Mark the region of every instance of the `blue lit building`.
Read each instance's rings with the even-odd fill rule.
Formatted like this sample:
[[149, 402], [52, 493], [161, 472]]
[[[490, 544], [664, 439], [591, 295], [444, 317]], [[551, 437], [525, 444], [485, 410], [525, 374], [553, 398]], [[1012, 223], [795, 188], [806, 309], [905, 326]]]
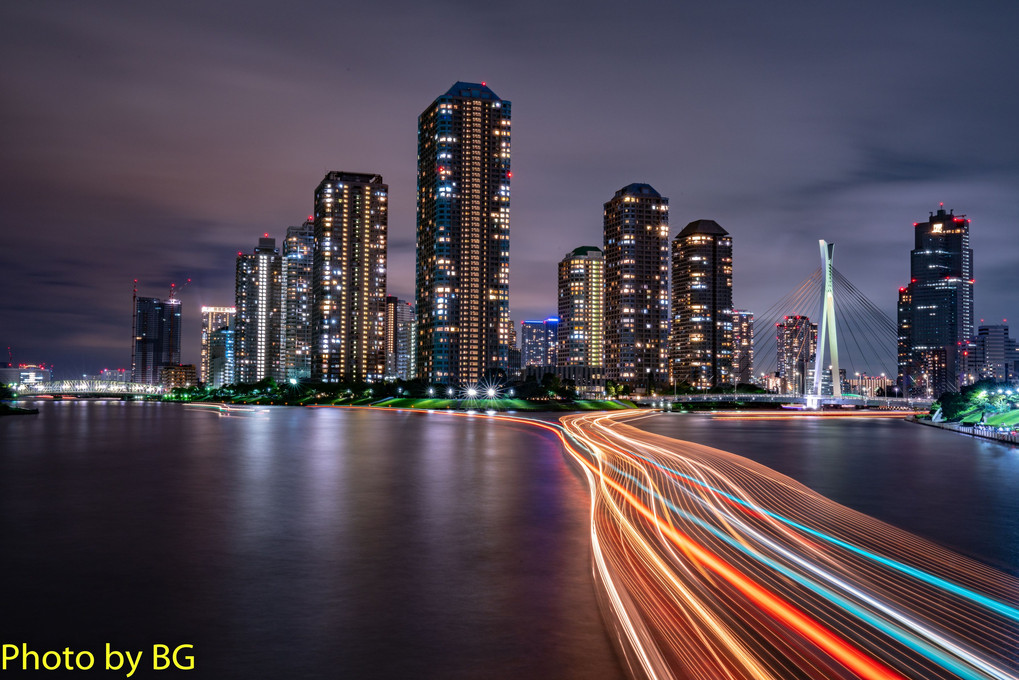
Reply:
[[557, 365], [557, 354], [559, 319], [555, 317], [550, 317], [543, 320], [529, 320], [521, 322], [521, 364], [523, 368], [534, 366], [553, 367]]

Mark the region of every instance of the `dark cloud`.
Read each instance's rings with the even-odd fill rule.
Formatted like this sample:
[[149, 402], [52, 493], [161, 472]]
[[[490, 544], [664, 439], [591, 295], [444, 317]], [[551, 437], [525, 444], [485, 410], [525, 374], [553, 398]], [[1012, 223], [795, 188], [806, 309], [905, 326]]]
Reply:
[[328, 169], [380, 172], [391, 187], [390, 291], [412, 297], [414, 284], [416, 117], [455, 80], [485, 80], [514, 106], [511, 301], [514, 319], [538, 318], [555, 312], [555, 262], [581, 244], [601, 245], [601, 206], [623, 184], [646, 180], [670, 198], [673, 234], [692, 219], [714, 218], [735, 237], [735, 302], [752, 310], [766, 310], [816, 267], [818, 237], [837, 242], [836, 265], [882, 308], [892, 313], [897, 287], [907, 278], [913, 226], [941, 201], [973, 219], [978, 318], [1015, 316], [1015, 198], [1019, 175], [1018, 45], [1011, 35], [1019, 7], [1010, 2], [702, 3], [563, 3], [378, 2], [349, 5], [324, 2], [8, 3], [0, 12], [0, 226], [0, 341], [13, 345], [21, 359], [53, 362], [75, 373], [128, 363], [131, 281], [138, 278], [143, 294], [160, 294], [187, 276], [184, 359], [198, 361], [198, 306], [231, 303], [235, 252], [251, 249], [263, 231], [278, 237], [308, 214], [315, 185]]

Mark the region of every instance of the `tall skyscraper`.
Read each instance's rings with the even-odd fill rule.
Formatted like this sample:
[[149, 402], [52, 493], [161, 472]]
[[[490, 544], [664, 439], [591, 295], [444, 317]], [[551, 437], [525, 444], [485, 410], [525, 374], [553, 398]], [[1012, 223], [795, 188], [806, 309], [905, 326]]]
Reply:
[[384, 334], [387, 260], [388, 188], [381, 175], [340, 172], [327, 173], [315, 191], [314, 236], [315, 240], [314, 263], [313, 360], [312, 379], [327, 382], [383, 380], [385, 370]]
[[728, 233], [713, 220], [698, 220], [688, 224], [672, 241], [672, 324], [669, 350], [671, 374], [673, 382], [685, 382], [698, 389], [708, 389], [733, 384], [732, 239]]
[[286, 379], [302, 380], [311, 377], [312, 320], [313, 304], [314, 218], [310, 217], [301, 225], [288, 227], [283, 246], [282, 265], [284, 307], [283, 322], [283, 374]]
[[600, 369], [604, 364], [604, 300], [605, 287], [604, 260], [602, 251], [596, 247], [579, 247], [567, 254], [558, 264], [558, 310], [559, 316], [557, 366], [585, 366]]
[[417, 254], [416, 289], [418, 375], [430, 381], [452, 385], [475, 384], [495, 372], [506, 372], [510, 330], [509, 305], [510, 157], [510, 102], [501, 99], [484, 84], [458, 82], [432, 103], [419, 117], [418, 130]]
[[530, 320], [521, 322], [521, 367], [536, 366], [557, 366], [557, 351], [559, 319], [554, 316], [543, 320]]
[[668, 200], [649, 185], [635, 183], [620, 189], [604, 207], [605, 315], [605, 378], [636, 387], [646, 387], [652, 382], [662, 384], [668, 380], [667, 361], [667, 342], [669, 330], [668, 252]]
[[234, 340], [235, 382], [254, 383], [266, 378], [282, 379], [281, 364], [281, 342], [282, 264], [275, 239], [265, 234], [252, 254], [238, 253], [236, 264], [235, 295], [235, 325]]
[[[232, 371], [227, 372], [228, 353], [230, 365], [232, 362], [232, 334], [236, 309], [232, 307], [222, 307], [202, 306], [201, 311], [202, 317], [200, 369], [199, 380], [207, 386], [218, 387], [233, 382]], [[229, 334], [219, 333], [225, 329]]]
[[135, 297], [134, 337], [132, 363], [132, 381], [138, 383], [159, 384], [162, 368], [180, 364], [181, 330], [181, 305], [180, 300], [172, 298], [165, 300], [152, 297]]
[[908, 336], [908, 345], [901, 360], [899, 381], [906, 395], [939, 397], [945, 390], [958, 390], [964, 369], [961, 359], [962, 346], [972, 337], [974, 323], [973, 254], [969, 244], [969, 221], [963, 216], [955, 216], [953, 211], [946, 212], [941, 205], [936, 212], [931, 212], [928, 221], [914, 224], [914, 246], [910, 259], [910, 282], [899, 295], [899, 336]]
[[743, 310], [733, 310], [732, 316], [733, 332], [732, 342], [733, 348], [732, 362], [733, 366], [733, 381], [739, 384], [752, 384], [754, 377], [754, 316], [752, 312]]
[[785, 316], [782, 322], [776, 324], [778, 361], [778, 373], [784, 393], [805, 394], [812, 385], [813, 370], [817, 346], [817, 324], [811, 322], [808, 316], [795, 315], [797, 316]]
[[413, 305], [394, 296], [387, 296], [385, 311], [385, 353], [386, 359], [385, 380], [413, 380], [415, 375], [416, 350], [414, 340], [414, 334], [416, 319]]

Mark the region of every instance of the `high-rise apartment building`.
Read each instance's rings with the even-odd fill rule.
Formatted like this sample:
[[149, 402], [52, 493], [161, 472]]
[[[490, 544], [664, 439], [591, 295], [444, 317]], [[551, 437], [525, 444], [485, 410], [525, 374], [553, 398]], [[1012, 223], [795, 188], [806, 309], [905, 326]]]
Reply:
[[778, 375], [780, 379], [783, 393], [804, 394], [811, 388], [817, 347], [817, 324], [811, 322], [808, 316], [794, 315], [796, 316], [785, 316], [782, 322], [776, 324], [778, 362]]
[[558, 264], [558, 309], [559, 317], [557, 346], [557, 366], [586, 366], [599, 369], [604, 366], [604, 299], [605, 287], [604, 260], [602, 251], [596, 247], [579, 247], [568, 253]]
[[713, 220], [698, 220], [689, 223], [672, 241], [672, 319], [669, 351], [671, 379], [675, 382], [685, 382], [697, 389], [707, 389], [733, 383], [732, 241], [729, 233]]
[[386, 359], [385, 380], [412, 380], [415, 376], [415, 368], [416, 352], [414, 338], [416, 319], [413, 304], [393, 296], [387, 296], [385, 311], [385, 355]]
[[969, 245], [969, 221], [963, 216], [955, 216], [953, 211], [946, 212], [941, 205], [936, 213], [931, 211], [928, 221], [914, 224], [914, 246], [910, 259], [910, 282], [899, 295], [899, 337], [908, 339], [900, 360], [900, 385], [906, 395], [937, 397], [946, 390], [957, 390], [962, 382], [963, 366], [961, 348], [972, 336], [974, 322], [973, 255]]
[[419, 115], [418, 130], [417, 251], [416, 290], [418, 375], [430, 381], [452, 385], [472, 384], [506, 371], [510, 329], [509, 306], [509, 262], [511, 147], [511, 105], [484, 84], [457, 82]]
[[281, 349], [282, 261], [274, 239], [265, 234], [252, 253], [238, 253], [236, 264], [234, 346], [235, 381], [241, 383], [254, 383], [266, 378], [282, 379], [281, 364]]
[[558, 331], [560, 320], [555, 317], [550, 317], [543, 320], [531, 320], [521, 322], [521, 366], [525, 368], [529, 366], [544, 366], [549, 367], [557, 365], [557, 353]]
[[383, 380], [385, 372], [384, 334], [387, 260], [388, 188], [381, 175], [340, 172], [327, 173], [315, 191], [314, 237], [314, 296], [312, 354], [312, 378], [326, 382]]
[[668, 199], [661, 196], [651, 185], [635, 183], [622, 188], [604, 206], [605, 316], [605, 377], [609, 380], [641, 388], [653, 383], [664, 384], [668, 379], [667, 360], [668, 356], [669, 302]]
[[230, 307], [202, 306], [201, 311], [202, 318], [201, 339], [201, 352], [199, 380], [207, 386], [219, 387], [233, 382], [232, 369], [233, 350], [232, 333], [236, 308]]
[[743, 310], [733, 310], [732, 317], [732, 325], [733, 329], [732, 338], [733, 353], [732, 360], [733, 381], [738, 384], [753, 384], [754, 376], [754, 316], [752, 312]]
[[314, 218], [310, 217], [301, 225], [288, 227], [282, 253], [283, 303], [282, 373], [287, 380], [301, 380], [311, 377], [312, 320], [313, 304]]
[[134, 303], [134, 337], [132, 359], [132, 381], [138, 383], [159, 384], [162, 369], [167, 366], [180, 365], [181, 332], [181, 304], [179, 299], [172, 298], [164, 300], [152, 297], [136, 297]]

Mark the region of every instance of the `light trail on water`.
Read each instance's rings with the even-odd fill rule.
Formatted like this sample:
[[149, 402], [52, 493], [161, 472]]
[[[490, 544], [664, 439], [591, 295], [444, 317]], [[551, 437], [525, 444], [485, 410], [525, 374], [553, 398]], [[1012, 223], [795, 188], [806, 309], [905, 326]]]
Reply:
[[1004, 573], [833, 502], [785, 476], [735, 454], [642, 431], [627, 423], [649, 415], [619, 412], [565, 416], [558, 424], [507, 415], [455, 414], [522, 424], [554, 433], [583, 472], [589, 486], [593, 572], [607, 619], [633, 676], [652, 678], [785, 680], [794, 679], [865, 678], [869, 680], [964, 678], [968, 680], [1019, 680], [1019, 582]]

